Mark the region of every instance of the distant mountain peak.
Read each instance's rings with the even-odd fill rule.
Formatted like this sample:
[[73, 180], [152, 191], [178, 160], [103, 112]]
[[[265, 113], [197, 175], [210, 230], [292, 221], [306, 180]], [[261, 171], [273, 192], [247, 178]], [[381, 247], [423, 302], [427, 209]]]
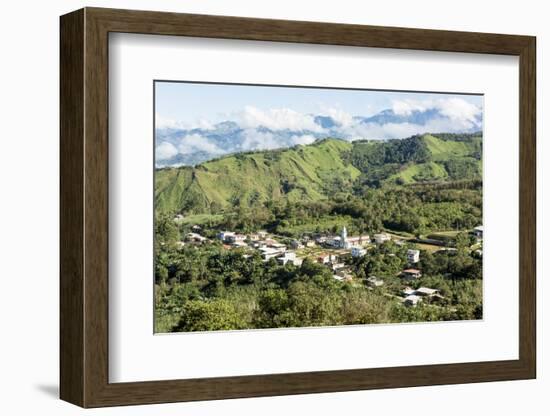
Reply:
[[383, 110], [371, 116], [335, 116], [324, 114], [303, 114], [298, 117], [296, 111], [287, 116], [297, 118], [291, 122], [286, 119], [279, 129], [272, 119], [266, 123], [258, 122], [252, 126], [239, 120], [225, 120], [208, 127], [199, 127], [190, 129], [169, 127], [156, 129], [156, 146], [163, 145], [165, 151], [157, 153], [156, 166], [178, 166], [184, 164], [193, 165], [226, 154], [265, 149], [287, 148], [300, 144], [308, 144], [320, 139], [331, 137], [348, 141], [401, 139], [417, 134], [435, 132], [458, 133], [470, 133], [482, 130], [482, 117], [481, 110], [474, 114], [467, 112], [472, 110], [471, 106], [461, 110], [466, 113], [453, 113], [453, 109], [439, 105], [426, 108], [403, 107], [397, 110], [392, 108]]

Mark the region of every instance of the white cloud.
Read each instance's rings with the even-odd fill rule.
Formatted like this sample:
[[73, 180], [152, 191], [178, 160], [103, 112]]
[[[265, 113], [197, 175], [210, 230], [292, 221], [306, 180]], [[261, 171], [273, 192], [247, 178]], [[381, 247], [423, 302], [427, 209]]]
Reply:
[[186, 122], [175, 120], [170, 118], [164, 117], [157, 112], [155, 115], [155, 128], [160, 129], [168, 128], [173, 129], [178, 129], [183, 130], [187, 129], [200, 128], [206, 130], [213, 129], [213, 124], [209, 121], [203, 118], [197, 120], [193, 122]]
[[346, 127], [352, 125], [354, 121], [352, 115], [338, 108], [324, 108], [323, 111], [324, 115], [326, 115], [330, 117], [337, 123], [342, 127]]
[[177, 150], [179, 154], [190, 154], [199, 151], [204, 151], [210, 153], [219, 154], [224, 153], [222, 149], [205, 137], [198, 134], [190, 134], [184, 136], [180, 138], [178, 143]]
[[300, 113], [291, 109], [285, 108], [276, 109], [276, 108], [264, 111], [252, 106], [246, 106], [240, 114], [240, 126], [246, 128], [252, 128], [265, 127], [272, 130], [282, 130], [287, 129], [300, 131], [305, 130], [309, 130], [315, 132], [319, 132], [323, 131], [322, 127], [315, 123], [314, 116], [307, 114]]
[[276, 136], [269, 132], [260, 132], [255, 129], [252, 128], [244, 130], [243, 135], [244, 139], [241, 144], [241, 148], [243, 151], [252, 150], [271, 149], [275, 149], [283, 146], [283, 143], [277, 140]]
[[164, 160], [169, 159], [174, 156], [178, 153], [178, 151], [175, 146], [168, 142], [163, 142], [156, 146], [155, 153], [157, 161], [158, 160]]
[[411, 114], [415, 111], [425, 111], [430, 108], [433, 108], [433, 105], [431, 101], [424, 101], [410, 100], [407, 99], [403, 100], [396, 100], [392, 102], [392, 109], [394, 113], [398, 115], [407, 116]]
[[441, 113], [452, 120], [460, 123], [465, 126], [469, 126], [474, 127], [477, 121], [477, 116], [481, 115], [481, 109], [477, 106], [462, 99], [458, 98], [450, 98], [445, 100], [440, 100], [438, 104], [438, 108]]
[[438, 111], [444, 117], [446, 117], [452, 121], [452, 125], [449, 125], [450, 131], [456, 131], [478, 127], [477, 117], [481, 115], [482, 109], [476, 105], [458, 97], [450, 97], [450, 98], [427, 100], [413, 100], [409, 99], [403, 100], [396, 100], [392, 102], [392, 109], [395, 114], [405, 116], [411, 115], [415, 111], [425, 111], [433, 109]]
[[315, 142], [316, 138], [314, 136], [306, 134], [307, 135], [294, 135], [290, 137], [291, 146], [294, 145], [307, 145], [312, 143]]
[[181, 122], [168, 118], [162, 116], [158, 113], [156, 113], [155, 116], [155, 128], [159, 129], [170, 128], [175, 129], [180, 128], [184, 128]]

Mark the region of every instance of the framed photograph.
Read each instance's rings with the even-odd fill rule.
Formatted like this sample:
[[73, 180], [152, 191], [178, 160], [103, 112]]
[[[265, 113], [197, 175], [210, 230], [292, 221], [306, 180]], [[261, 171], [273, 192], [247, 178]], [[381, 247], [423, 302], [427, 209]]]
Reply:
[[535, 145], [535, 37], [91, 8], [84, 8], [61, 17], [61, 305], [61, 398], [83, 407], [93, 407], [524, 379], [536, 378], [535, 287], [536, 210]]

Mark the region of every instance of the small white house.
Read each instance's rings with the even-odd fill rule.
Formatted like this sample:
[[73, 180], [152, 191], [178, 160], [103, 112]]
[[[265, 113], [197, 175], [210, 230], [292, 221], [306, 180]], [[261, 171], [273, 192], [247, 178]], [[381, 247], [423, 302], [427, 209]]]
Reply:
[[414, 295], [410, 295], [404, 298], [403, 302], [406, 306], [410, 306], [415, 307], [416, 305], [422, 301], [422, 297], [412, 294]]
[[277, 258], [277, 261], [283, 265], [284, 265], [289, 262], [294, 263], [296, 259], [296, 253], [294, 252], [285, 252], [284, 254]]
[[408, 249], [407, 252], [407, 259], [408, 263], [418, 263], [419, 261], [420, 251], [418, 250], [412, 249]]
[[236, 241], [232, 243], [231, 242], [231, 246], [237, 248], [244, 248], [249, 246], [243, 241]]
[[405, 279], [411, 280], [412, 279], [417, 279], [421, 277], [422, 275], [420, 270], [416, 269], [406, 269], [402, 271], [401, 276]]
[[370, 239], [369, 235], [364, 234], [366, 235], [361, 235], [357, 236], [347, 237], [347, 240], [350, 245], [355, 245], [364, 246], [369, 244], [370, 243]]
[[238, 234], [232, 233], [232, 234], [226, 237], [225, 241], [227, 241], [231, 243], [242, 242], [244, 242], [246, 238], [246, 236], [242, 234]]
[[332, 269], [333, 271], [337, 271], [345, 268], [346, 267], [344, 263], [338, 263], [334, 262], [336, 263], [332, 263]]
[[268, 246], [269, 247], [283, 251], [286, 251], [286, 245], [278, 242], [271, 242], [273, 243], [269, 243]]
[[416, 295], [423, 296], [431, 297], [437, 294], [439, 294], [439, 290], [425, 287], [419, 287], [415, 292]]
[[193, 242], [201, 243], [207, 240], [205, 237], [200, 235], [201, 234], [193, 233], [189, 233], [186, 235], [186, 239]]
[[367, 250], [360, 246], [354, 246], [352, 247], [351, 248], [351, 253], [352, 257], [356, 258], [365, 256], [367, 252]]
[[406, 286], [402, 291], [403, 296], [407, 296], [415, 294], [415, 290], [413, 288]]
[[277, 249], [269, 247], [264, 247], [259, 249], [261, 253], [262, 258], [267, 261], [268, 260], [279, 256], [285, 253], [284, 252], [278, 249]]
[[234, 232], [226, 231], [221, 231], [217, 234], [217, 238], [221, 240], [222, 241], [229, 241], [229, 238], [235, 235], [235, 233]]
[[374, 239], [376, 244], [381, 244], [387, 241], [389, 241], [391, 240], [391, 236], [389, 234], [385, 233], [380, 233], [378, 234], [374, 234]]

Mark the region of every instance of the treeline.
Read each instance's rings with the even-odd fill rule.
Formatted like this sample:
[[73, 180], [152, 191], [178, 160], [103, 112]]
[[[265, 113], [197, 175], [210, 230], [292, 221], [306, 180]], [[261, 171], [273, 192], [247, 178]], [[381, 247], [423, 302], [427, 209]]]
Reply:
[[217, 226], [249, 233], [261, 228], [290, 237], [298, 237], [307, 232], [322, 233], [335, 232], [346, 224], [351, 233], [379, 232], [385, 229], [406, 232], [419, 235], [438, 230], [468, 230], [482, 223], [482, 198], [480, 190], [470, 189], [441, 189], [396, 187], [383, 189], [366, 189], [361, 196], [349, 195], [335, 196], [332, 200], [320, 201], [306, 201], [294, 203], [283, 201], [255, 205], [250, 208], [239, 206], [235, 211], [224, 215], [224, 220]]

